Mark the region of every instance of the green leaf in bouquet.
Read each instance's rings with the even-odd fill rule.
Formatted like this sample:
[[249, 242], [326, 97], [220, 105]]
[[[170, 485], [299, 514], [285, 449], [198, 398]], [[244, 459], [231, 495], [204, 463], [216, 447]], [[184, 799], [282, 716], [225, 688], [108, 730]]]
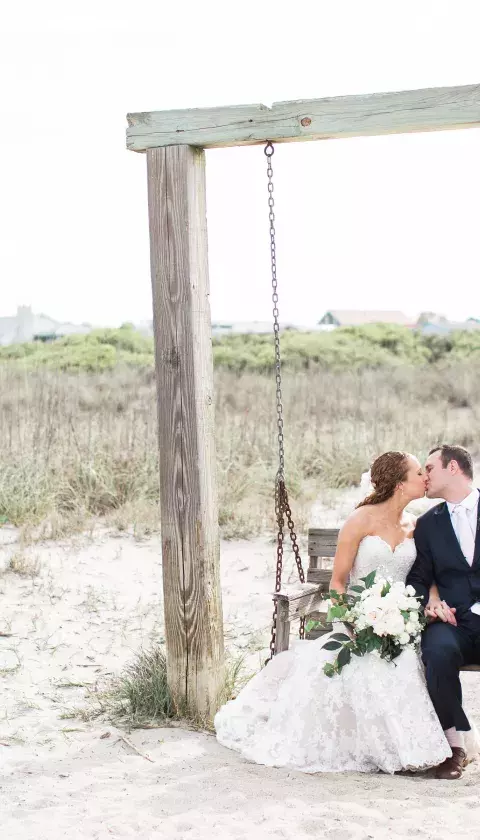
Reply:
[[387, 595], [391, 588], [391, 583], [388, 581], [387, 581], [383, 588], [381, 593], [381, 597], [385, 597], [385, 595]]
[[357, 585], [353, 585], [349, 588], [353, 591], [359, 593], [363, 593], [365, 587], [362, 587]]
[[343, 641], [347, 642], [351, 641], [350, 637], [347, 635], [343, 633], [335, 633], [330, 636], [330, 639], [345, 642]]
[[336, 670], [335, 666], [331, 663], [326, 663], [324, 666], [323, 670], [326, 676], [331, 677], [335, 676]]
[[405, 621], [408, 621], [410, 618], [409, 611], [405, 610], [400, 610], [401, 614]]
[[351, 659], [351, 652], [349, 646], [344, 646], [338, 655], [337, 660], [338, 666], [340, 668], [349, 663]]
[[323, 645], [322, 646], [323, 649], [332, 651], [340, 649], [343, 645], [339, 642], [333, 641], [329, 641]]
[[323, 629], [324, 625], [321, 622], [313, 620], [309, 620], [306, 624], [305, 628], [306, 632], [310, 632], [310, 631], [319, 629]]
[[378, 637], [374, 635], [367, 637], [365, 647], [367, 652], [369, 653], [375, 650], [380, 648], [382, 644], [382, 640]]
[[328, 611], [328, 619], [332, 618], [341, 619], [345, 615], [346, 609], [344, 606], [335, 605], [330, 607]]
[[368, 574], [365, 578], [361, 578], [361, 580], [363, 580], [365, 584], [365, 588], [368, 589], [372, 587], [375, 581], [376, 571], [377, 570], [374, 570]]

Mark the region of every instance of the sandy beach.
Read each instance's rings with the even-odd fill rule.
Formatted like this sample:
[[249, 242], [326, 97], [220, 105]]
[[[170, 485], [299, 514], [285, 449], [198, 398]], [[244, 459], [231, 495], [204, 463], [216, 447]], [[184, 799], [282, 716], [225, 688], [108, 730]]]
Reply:
[[[38, 544], [21, 549], [14, 529], [2, 528], [0, 551], [0, 778], [3, 836], [25, 840], [59, 840], [63, 838], [199, 838], [328, 838], [332, 840], [358, 840], [396, 838], [478, 837], [478, 788], [480, 768], [473, 763], [459, 782], [440, 782], [426, 776], [334, 775], [313, 776], [255, 766], [218, 745], [213, 735], [174, 726], [125, 732], [101, 720], [86, 722], [72, 716], [96, 687], [118, 673], [141, 650], [162, 639], [162, 598], [160, 541], [158, 536], [139, 542], [131, 536], [101, 532], [90, 538]], [[233, 655], [244, 654], [248, 670], [256, 671], [265, 655], [270, 617], [275, 548], [267, 539], [222, 543], [221, 554], [226, 646]], [[335, 524], [351, 508], [356, 492], [342, 496], [342, 503], [330, 511], [319, 505], [314, 511], [313, 524]], [[463, 679], [467, 703], [478, 723], [480, 716], [478, 674], [465, 674]], [[23, 576], [8, 569], [12, 558], [29, 572]], [[288, 560], [285, 579], [295, 579], [292, 563]]]

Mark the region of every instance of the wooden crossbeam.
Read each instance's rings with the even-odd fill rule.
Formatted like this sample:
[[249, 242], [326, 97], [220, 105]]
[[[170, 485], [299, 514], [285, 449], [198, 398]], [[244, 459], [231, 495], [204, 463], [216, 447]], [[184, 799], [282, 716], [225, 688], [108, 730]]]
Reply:
[[136, 113], [128, 114], [127, 148], [140, 153], [153, 148], [173, 145], [189, 145], [205, 148], [255, 144], [267, 141], [284, 142], [432, 131], [480, 127], [480, 84], [455, 87], [430, 88], [410, 91], [380, 93], [275, 103], [270, 107], [262, 105], [249, 105]]

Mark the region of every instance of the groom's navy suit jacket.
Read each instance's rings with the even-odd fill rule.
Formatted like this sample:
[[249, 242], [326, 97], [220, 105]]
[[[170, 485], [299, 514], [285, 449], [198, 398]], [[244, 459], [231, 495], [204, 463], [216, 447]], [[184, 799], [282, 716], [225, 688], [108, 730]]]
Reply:
[[[473, 563], [471, 567], [463, 554], [452, 525], [447, 503], [442, 502], [420, 517], [417, 522], [414, 535], [417, 552], [417, 557], [407, 577], [407, 584], [412, 585], [425, 604], [428, 599], [430, 585], [435, 581], [438, 587], [441, 599], [445, 600], [449, 606], [456, 608], [457, 620], [467, 614], [473, 604], [480, 599], [480, 517], [477, 521], [475, 548]], [[478, 508], [480, 514], [480, 502]]]

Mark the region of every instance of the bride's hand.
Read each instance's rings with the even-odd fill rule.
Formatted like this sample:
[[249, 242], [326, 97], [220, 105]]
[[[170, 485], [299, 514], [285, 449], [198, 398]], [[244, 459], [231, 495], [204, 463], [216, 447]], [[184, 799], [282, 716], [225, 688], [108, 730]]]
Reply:
[[445, 623], [449, 623], [456, 627], [457, 624], [455, 615], [456, 611], [456, 608], [451, 608], [446, 602], [441, 600], [438, 598], [430, 598], [424, 612], [427, 618], [431, 621], [441, 620]]

